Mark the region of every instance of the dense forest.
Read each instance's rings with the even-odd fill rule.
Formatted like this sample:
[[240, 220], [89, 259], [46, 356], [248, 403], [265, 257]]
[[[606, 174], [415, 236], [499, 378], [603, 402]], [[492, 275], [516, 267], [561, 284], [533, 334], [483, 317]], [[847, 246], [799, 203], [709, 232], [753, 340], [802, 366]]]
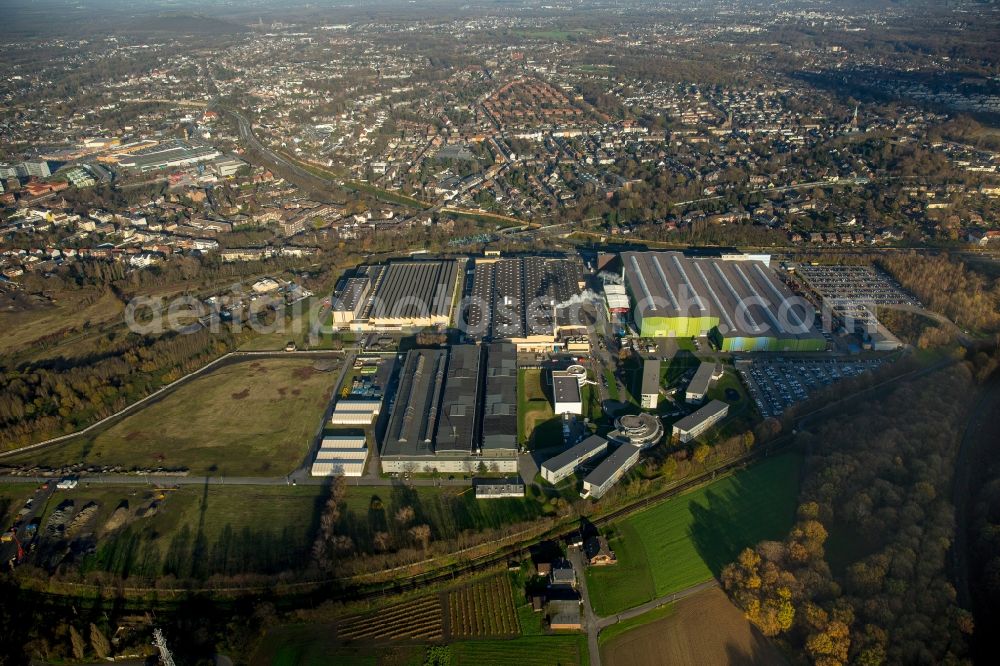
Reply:
[[949, 552], [955, 536], [955, 513], [949, 494], [959, 446], [971, 406], [967, 397], [975, 391], [972, 368], [961, 363], [900, 385], [878, 400], [851, 404], [850, 420], [833, 414], [811, 432], [800, 432], [799, 442], [808, 452], [796, 524], [782, 542], [763, 542], [743, 552], [723, 573], [724, 587], [760, 630], [797, 651], [804, 650], [813, 663], [828, 666], [850, 663], [872, 666], [885, 663], [963, 663], [968, 657], [968, 637], [974, 629], [973, 615], [959, 606], [949, 570]]
[[1000, 411], [1000, 373], [995, 372], [997, 359], [994, 359], [994, 372], [978, 410], [978, 420], [972, 424], [977, 434], [971, 445], [969, 471], [969, 493], [967, 506], [968, 572], [970, 600], [975, 613], [976, 627], [973, 644], [974, 656], [985, 663], [992, 660], [1000, 647], [1000, 422], [995, 417]]
[[887, 254], [879, 260], [880, 265], [895, 277], [900, 284], [916, 296], [930, 309], [945, 315], [962, 327], [981, 332], [994, 333], [1000, 331], [1000, 282], [991, 282], [979, 274], [967, 269], [963, 263], [944, 256], [924, 255], [910, 252], [906, 254]]

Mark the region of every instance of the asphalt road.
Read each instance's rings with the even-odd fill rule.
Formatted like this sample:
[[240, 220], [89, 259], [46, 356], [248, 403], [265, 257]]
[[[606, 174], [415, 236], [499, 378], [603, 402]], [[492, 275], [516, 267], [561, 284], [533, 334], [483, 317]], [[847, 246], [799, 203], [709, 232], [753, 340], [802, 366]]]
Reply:
[[572, 548], [569, 554], [569, 559], [575, 569], [583, 607], [583, 629], [587, 636], [588, 642], [589, 662], [591, 666], [601, 666], [598, 636], [600, 631], [598, 618], [594, 612], [590, 599], [585, 572], [587, 566], [582, 549], [578, 548]]
[[585, 573], [587, 565], [582, 549], [572, 549], [569, 554], [569, 559], [576, 570], [579, 590], [583, 604], [583, 630], [587, 635], [590, 666], [601, 666], [601, 659], [598, 634], [605, 628], [636, 617], [648, 612], [718, 586], [718, 581], [714, 579], [688, 587], [682, 590], [658, 597], [640, 605], [610, 616], [599, 616], [593, 611]]
[[[307, 473], [302, 475], [294, 474], [278, 477], [195, 476], [122, 474], [82, 474], [79, 478], [80, 484], [84, 486], [91, 484], [139, 486], [170, 486], [174, 485], [211, 486], [274, 486], [293, 485], [322, 486], [330, 483], [331, 477], [311, 477]], [[346, 477], [347, 485], [371, 486], [469, 486], [471, 481], [458, 477], [454, 479], [420, 478], [413, 478], [406, 480], [399, 478], [367, 477]], [[0, 483], [23, 484], [38, 484], [48, 481], [54, 481], [53, 477], [28, 476], [0, 476]]]

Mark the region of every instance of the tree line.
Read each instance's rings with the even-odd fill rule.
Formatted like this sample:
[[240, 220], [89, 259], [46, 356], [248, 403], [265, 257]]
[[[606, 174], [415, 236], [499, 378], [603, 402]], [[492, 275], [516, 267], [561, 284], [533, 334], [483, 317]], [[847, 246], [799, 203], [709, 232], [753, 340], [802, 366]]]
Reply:
[[943, 255], [924, 255], [911, 252], [910, 253], [885, 255], [878, 260], [879, 265], [886, 270], [906, 289], [912, 293], [930, 309], [942, 313], [962, 327], [988, 333], [1000, 332], [1000, 281], [992, 281], [980, 274], [968, 269], [964, 263]]
[[737, 561], [726, 567], [721, 578], [727, 591], [760, 631], [807, 655], [812, 663], [828, 666], [850, 663], [872, 666], [887, 663], [964, 663], [968, 656], [968, 639], [974, 628], [973, 614], [958, 605], [949, 569], [949, 552], [955, 536], [954, 511], [949, 494], [958, 447], [969, 412], [969, 394], [975, 391], [972, 364], [959, 364], [902, 385], [874, 401], [854, 401], [848, 410], [829, 416], [813, 432], [802, 431], [798, 443], [808, 452], [796, 523], [783, 541], [763, 542], [742, 552]]

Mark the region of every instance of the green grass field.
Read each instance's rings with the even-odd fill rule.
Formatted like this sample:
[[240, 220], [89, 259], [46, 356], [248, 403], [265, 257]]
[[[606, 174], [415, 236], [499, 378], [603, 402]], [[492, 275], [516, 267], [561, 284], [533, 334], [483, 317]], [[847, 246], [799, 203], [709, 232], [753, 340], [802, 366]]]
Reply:
[[734, 560], [741, 549], [764, 539], [778, 539], [786, 534], [794, 519], [801, 458], [795, 454], [782, 454], [714, 483], [636, 514], [615, 526], [616, 533], [610, 544], [618, 557], [618, 564], [608, 567], [587, 569], [592, 602], [598, 615], [610, 615], [643, 603], [653, 598], [681, 590], [717, 576], [725, 565]]
[[195, 474], [266, 476], [281, 476], [296, 468], [303, 460], [333, 390], [336, 371], [315, 371], [311, 360], [281, 359], [242, 362], [226, 366], [199, 377], [99, 433], [34, 454], [28, 454], [15, 460], [53, 466], [76, 462], [144, 468], [186, 468]]
[[618, 560], [617, 564], [607, 567], [589, 567], [586, 572], [592, 603], [597, 614], [606, 615], [638, 605], [655, 597], [657, 592], [641, 536], [631, 521], [627, 520], [615, 525], [617, 537], [610, 540], [609, 544], [614, 551]]
[[[82, 571], [108, 571], [127, 577], [138, 576], [152, 578], [164, 575], [199, 578], [216, 574], [231, 575], [278, 572], [293, 569], [308, 556], [319, 509], [325, 497], [320, 487], [270, 486], [185, 486], [160, 494], [156, 489], [128, 486], [82, 484], [75, 489], [57, 492], [45, 508], [42, 525], [60, 503], [72, 499], [77, 510], [92, 502], [98, 504], [98, 512], [85, 531], [102, 535], [96, 552], [81, 562]], [[104, 534], [108, 519], [119, 506], [127, 507], [129, 520], [113, 532]], [[156, 500], [159, 506], [151, 516], [139, 517], [139, 512], [148, 508]]]
[[577, 635], [525, 636], [508, 640], [481, 640], [457, 642], [451, 645], [452, 661], [453, 666], [479, 666], [509, 664], [516, 664], [520, 666], [563, 666], [585, 664], [589, 662], [585, 635]]
[[[57, 292], [55, 303], [18, 311], [0, 313], [0, 329], [6, 333], [0, 339], [0, 354], [8, 355], [20, 350], [32, 355], [39, 339], [57, 336], [47, 341], [67, 356], [87, 351], [88, 345], [78, 349], [77, 341], [97, 335], [96, 326], [114, 320], [121, 321], [124, 304], [110, 292], [101, 294], [94, 290], [74, 291]], [[81, 302], [90, 302], [87, 306], [80, 307]]]
[[609, 397], [613, 400], [619, 400], [619, 395], [618, 386], [611, 368], [605, 368], [604, 373], [605, 379], [607, 383]]
[[528, 444], [530, 448], [539, 448], [561, 442], [561, 423], [554, 413], [552, 405], [543, 384], [544, 378], [542, 371], [537, 369], [526, 369], [518, 371], [518, 430], [519, 442]]

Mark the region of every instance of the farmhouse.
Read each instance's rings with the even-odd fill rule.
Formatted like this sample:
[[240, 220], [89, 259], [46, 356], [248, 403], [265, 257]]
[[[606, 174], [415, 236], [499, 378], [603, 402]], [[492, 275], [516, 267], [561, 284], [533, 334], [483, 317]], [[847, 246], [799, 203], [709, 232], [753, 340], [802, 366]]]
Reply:
[[554, 587], [562, 587], [575, 588], [577, 583], [575, 570], [569, 563], [557, 565], [553, 567], [550, 574], [550, 585]]
[[579, 631], [582, 627], [579, 601], [567, 600], [553, 600], [549, 602], [549, 610], [550, 628], [554, 630], [566, 630]]
[[590, 565], [595, 566], [605, 566], [617, 563], [616, 555], [610, 548], [607, 539], [603, 536], [593, 536], [587, 539], [584, 548], [584, 552]]

